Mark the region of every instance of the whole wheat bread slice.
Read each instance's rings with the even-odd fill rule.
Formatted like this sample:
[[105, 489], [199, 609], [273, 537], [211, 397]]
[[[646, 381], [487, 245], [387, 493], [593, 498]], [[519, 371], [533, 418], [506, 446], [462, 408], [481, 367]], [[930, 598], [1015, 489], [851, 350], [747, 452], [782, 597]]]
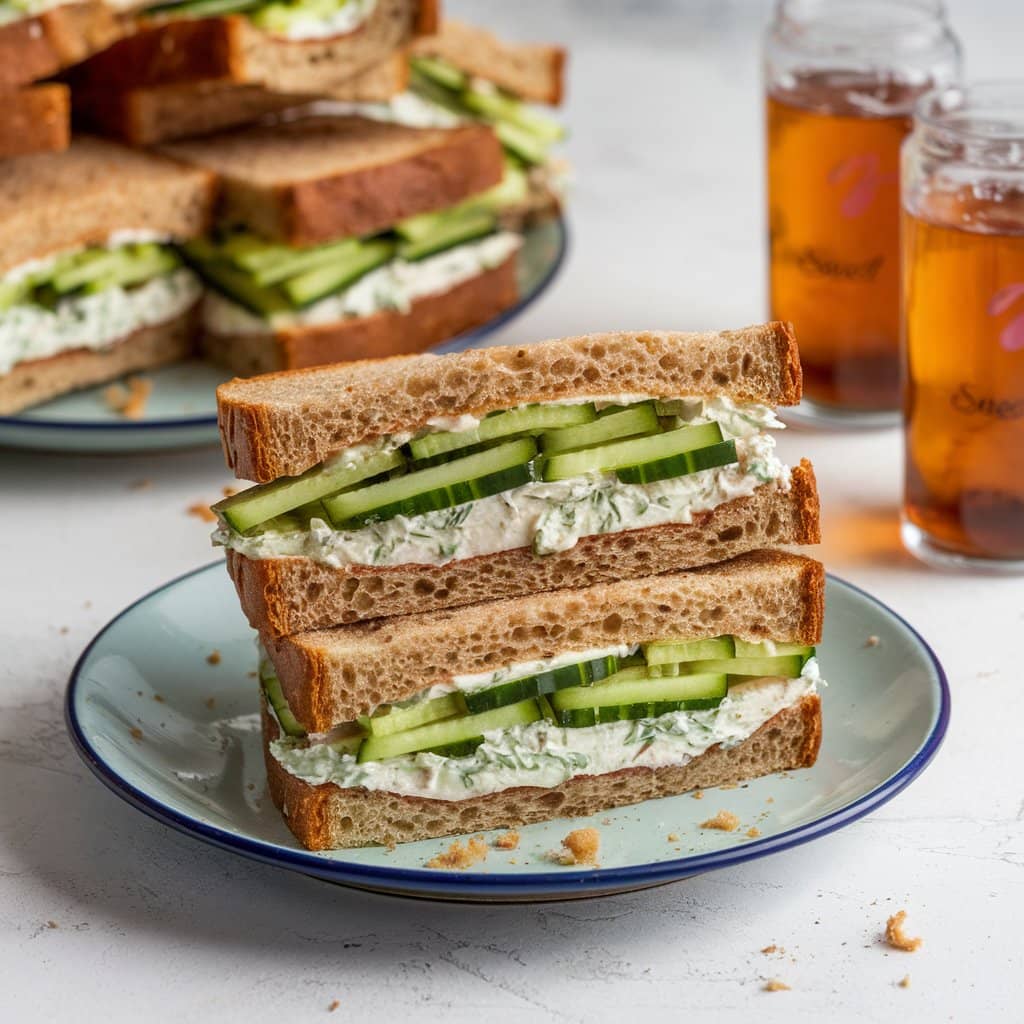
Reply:
[[0, 92], [47, 77], [100, 51], [114, 42], [128, 30], [128, 21], [120, 18], [114, 9], [97, 0], [83, 0], [83, 2], [65, 4], [0, 25]]
[[514, 304], [518, 298], [517, 261], [514, 254], [497, 267], [482, 272], [450, 289], [413, 300], [407, 312], [383, 311], [367, 316], [346, 318], [330, 324], [280, 329], [271, 334], [221, 335], [208, 330], [203, 332], [202, 347], [207, 358], [241, 376], [355, 360], [385, 357], [421, 351], [489, 321]]
[[417, 430], [433, 418], [471, 413], [477, 415], [522, 404], [625, 393], [664, 397], [682, 395], [718, 395], [776, 406], [796, 404], [801, 396], [801, 370], [792, 326], [776, 322], [730, 331], [696, 333], [651, 331], [592, 334], [529, 345], [484, 348], [446, 355], [405, 356], [272, 374], [250, 380], [234, 379], [217, 390], [219, 425], [228, 463], [238, 477], [263, 482], [303, 472], [339, 450], [392, 433]]
[[357, 565], [335, 568], [301, 557], [253, 559], [228, 549], [227, 566], [249, 624], [264, 636], [277, 637], [380, 617], [421, 613], [552, 590], [585, 586], [716, 563], [752, 550], [784, 544], [814, 544], [820, 541], [819, 503], [812, 466], [806, 460], [794, 468], [788, 492], [775, 485], [764, 485], [749, 497], [739, 498], [694, 516], [693, 522], [585, 537], [569, 550], [539, 557], [526, 547], [440, 565], [403, 565], [385, 568]]
[[458, 608], [363, 622], [281, 638], [263, 638], [293, 714], [311, 732], [322, 732], [385, 704], [406, 699], [457, 674], [473, 674], [562, 653], [676, 637], [706, 637], [732, 633], [753, 641], [771, 640], [815, 644], [820, 640], [823, 613], [824, 571], [820, 563], [798, 555], [774, 551], [756, 551], [704, 568], [494, 601]]
[[20, 263], [78, 245], [103, 244], [112, 232], [124, 229], [146, 229], [185, 239], [202, 234], [209, 227], [214, 197], [215, 180], [209, 172], [177, 163], [166, 158], [87, 136], [78, 136], [63, 153], [40, 153], [0, 159], [0, 274]]
[[198, 303], [189, 310], [166, 322], [142, 328], [102, 349], [75, 349], [46, 358], [17, 363], [7, 374], [0, 374], [0, 415], [10, 415], [63, 394], [116, 379], [126, 374], [151, 369], [188, 358], [194, 348], [199, 309]]
[[271, 91], [309, 95], [332, 90], [393, 54], [419, 35], [437, 28], [437, 0], [379, 0], [366, 22], [348, 34], [295, 41], [263, 31], [242, 15], [190, 19], [175, 18], [138, 25], [136, 32], [89, 60], [75, 77], [83, 87], [122, 90], [163, 85], [203, 82], [230, 82], [260, 85]]
[[263, 125], [161, 147], [166, 154], [219, 175], [221, 190], [219, 218], [223, 224], [242, 225], [266, 237], [297, 245], [307, 245], [386, 230], [405, 217], [450, 206], [501, 181], [504, 168], [501, 146], [490, 127], [473, 123], [450, 129], [417, 129], [355, 117], [309, 116], [276, 125]]
[[580, 775], [554, 788], [520, 787], [456, 802], [325, 784], [314, 786], [287, 772], [270, 752], [269, 743], [279, 736], [276, 723], [263, 708], [264, 749], [270, 794], [294, 835], [307, 849], [316, 850], [408, 842], [442, 836], [514, 827], [547, 820], [587, 816], [608, 809], [695, 790], [731, 785], [775, 772], [810, 767], [816, 762], [822, 736], [821, 707], [818, 695], [809, 695], [772, 717], [747, 739], [727, 749], [717, 744], [684, 765], [655, 768], [636, 767], [602, 775]]
[[55, 83], [49, 83], [0, 93], [0, 159], [39, 152], [57, 152], [67, 149], [70, 139], [70, 98], [67, 86]]
[[436, 33], [417, 39], [410, 48], [411, 55], [441, 58], [467, 73], [484, 79], [520, 98], [553, 105], [561, 104], [564, 94], [564, 72], [567, 55], [565, 49], [559, 46], [505, 42], [487, 31], [456, 20], [444, 19]]
[[74, 115], [92, 129], [136, 145], [148, 145], [210, 134], [261, 120], [269, 116], [321, 99], [341, 100], [347, 102], [384, 102], [404, 90], [408, 80], [408, 63], [403, 54], [396, 54], [319, 96], [274, 92], [260, 85], [229, 82], [207, 82], [162, 85], [116, 90], [106, 84], [74, 85]]

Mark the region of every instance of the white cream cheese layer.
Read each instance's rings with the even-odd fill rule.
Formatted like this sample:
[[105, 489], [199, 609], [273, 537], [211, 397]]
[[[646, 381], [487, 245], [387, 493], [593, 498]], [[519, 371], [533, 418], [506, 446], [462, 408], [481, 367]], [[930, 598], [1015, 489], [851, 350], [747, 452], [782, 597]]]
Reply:
[[272, 35], [293, 40], [306, 40], [326, 38], [347, 34], [356, 30], [367, 21], [377, 5], [377, 0], [345, 0], [339, 8], [329, 13], [318, 13], [314, 8], [307, 12], [298, 10], [290, 14], [287, 27], [280, 30], [274, 29], [265, 29]]
[[487, 270], [497, 267], [522, 246], [522, 237], [512, 232], [499, 232], [481, 240], [456, 247], [432, 257], [413, 262], [396, 259], [362, 277], [348, 289], [324, 299], [298, 312], [278, 314], [268, 318], [259, 317], [217, 293], [209, 292], [204, 300], [203, 317], [205, 326], [216, 334], [270, 334], [276, 329], [334, 323], [349, 317], [363, 317], [382, 311], [408, 312], [414, 300], [447, 291]]
[[[215, 532], [213, 541], [255, 559], [302, 556], [333, 567], [355, 564], [384, 566], [407, 564], [439, 564], [528, 546], [541, 556], [572, 548], [582, 537], [691, 521], [695, 515], [737, 498], [751, 496], [761, 485], [772, 484], [789, 489], [790, 470], [775, 456], [775, 441], [761, 429], [782, 426], [766, 406], [738, 405], [725, 398], [688, 398], [691, 424], [718, 421], [725, 436], [735, 438], [739, 463], [648, 484], [626, 484], [612, 474], [596, 474], [555, 482], [537, 482], [452, 508], [411, 517], [400, 516], [353, 531], [337, 530], [315, 518], [308, 530], [241, 535], [222, 526]], [[650, 396], [612, 395], [590, 400], [599, 405], [641, 400]], [[474, 427], [471, 417], [461, 417], [458, 430]]]
[[716, 744], [731, 748], [749, 737], [776, 714], [815, 692], [820, 678], [815, 658], [810, 659], [797, 679], [760, 678], [732, 686], [718, 709], [674, 712], [654, 719], [608, 723], [584, 728], [565, 728], [546, 721], [488, 734], [471, 757], [447, 758], [425, 752], [380, 762], [359, 764], [353, 755], [340, 754], [324, 743], [306, 746], [287, 738], [271, 742], [270, 752], [289, 773], [312, 785], [333, 783], [343, 788], [354, 787], [443, 800], [460, 800], [522, 786], [555, 787], [579, 775], [601, 775], [627, 768], [684, 765]]
[[314, 106], [315, 111], [336, 116], [358, 116], [373, 120], [416, 128], [452, 128], [467, 119], [410, 91], [406, 91], [395, 96], [386, 102], [318, 101]]
[[16, 305], [0, 313], [0, 373], [5, 373], [21, 362], [44, 358], [75, 349], [102, 349], [142, 328], [171, 320], [197, 302], [202, 292], [201, 284], [189, 269], [180, 268], [133, 288], [110, 287], [94, 294], [68, 298], [58, 303], [53, 310], [30, 304]]

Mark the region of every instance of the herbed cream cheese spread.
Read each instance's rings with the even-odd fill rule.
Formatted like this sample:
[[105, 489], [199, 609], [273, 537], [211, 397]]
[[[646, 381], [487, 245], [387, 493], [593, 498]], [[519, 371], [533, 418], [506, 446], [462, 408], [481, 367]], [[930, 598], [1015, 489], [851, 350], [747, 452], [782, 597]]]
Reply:
[[[789, 488], [790, 471], [775, 455], [775, 440], [762, 430], [782, 426], [769, 407], [751, 404], [738, 405], [726, 398], [687, 398], [689, 424], [718, 421], [724, 436], [735, 438], [739, 463], [647, 484], [624, 484], [613, 474], [596, 474], [555, 482], [533, 482], [512, 490], [447, 509], [410, 517], [400, 516], [351, 531], [336, 530], [318, 518], [311, 521], [309, 530], [241, 535], [222, 525], [214, 534], [214, 542], [254, 559], [300, 556], [334, 567], [352, 564], [385, 566], [405, 564], [443, 565], [450, 561], [530, 546], [539, 556], [571, 549], [581, 537], [691, 521], [695, 515], [737, 498], [749, 496], [765, 483]], [[646, 400], [650, 396], [612, 395], [580, 400], [602, 405]], [[446, 426], [434, 429], [471, 429], [479, 420], [460, 416], [457, 428]], [[392, 438], [386, 447], [397, 447], [409, 438]]]
[[219, 334], [268, 334], [282, 328], [328, 324], [350, 317], [364, 317], [382, 311], [408, 312], [414, 300], [447, 291], [487, 270], [497, 267], [522, 246], [522, 237], [515, 233], [502, 231], [478, 241], [455, 247], [435, 256], [413, 262], [396, 259], [365, 275], [347, 289], [313, 304], [302, 311], [276, 314], [268, 318], [258, 317], [220, 294], [209, 292], [204, 300], [203, 319], [207, 329]]
[[702, 711], [677, 711], [652, 719], [609, 723], [583, 728], [565, 728], [545, 720], [485, 735], [484, 741], [470, 757], [448, 758], [425, 752], [378, 762], [358, 763], [352, 754], [340, 754], [324, 743], [305, 745], [288, 737], [271, 742], [270, 752], [289, 773], [312, 785], [333, 783], [343, 788], [353, 787], [444, 800], [460, 800], [522, 786], [555, 787], [576, 776], [606, 774], [626, 768], [684, 765], [717, 743], [727, 748], [740, 744], [776, 714], [816, 692], [820, 677], [816, 659], [809, 659], [798, 679], [762, 678], [733, 685], [718, 708]]
[[413, 128], [448, 128], [456, 126], [469, 118], [457, 114], [410, 91], [395, 95], [387, 102], [320, 101], [315, 104], [315, 109], [336, 116], [352, 115]]

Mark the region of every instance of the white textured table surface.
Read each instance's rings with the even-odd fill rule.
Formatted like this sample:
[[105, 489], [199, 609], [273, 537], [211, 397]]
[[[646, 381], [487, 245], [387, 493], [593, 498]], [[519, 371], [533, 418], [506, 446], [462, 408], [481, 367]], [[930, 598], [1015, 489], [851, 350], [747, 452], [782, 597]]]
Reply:
[[[337, 998], [337, 1019], [556, 1020], [759, 1020], [1019, 1020], [1024, 973], [1024, 781], [1019, 756], [1024, 690], [1016, 648], [1024, 626], [1024, 582], [932, 575], [903, 555], [898, 542], [899, 440], [895, 432], [852, 437], [789, 432], [783, 454], [814, 458], [825, 504], [825, 563], [901, 611], [933, 643], [949, 672], [955, 697], [952, 727], [938, 759], [919, 781], [879, 813], [828, 838], [772, 858], [641, 894], [573, 904], [493, 908], [405, 902], [348, 892], [213, 850], [150, 821], [105, 791], [79, 763], [64, 732], [60, 700], [69, 669], [96, 629], [143, 592], [211, 558], [206, 525], [185, 513], [191, 503], [216, 499], [227, 478], [217, 451], [120, 459], [0, 454], [0, 956], [5, 982], [0, 1018], [13, 1021], [319, 1020]], [[510, 342], [608, 328], [734, 326], [762, 318], [764, 264], [757, 39], [763, 11], [758, 3], [537, 3], [450, 4], [525, 37], [565, 39], [572, 47], [571, 154], [579, 169], [572, 258], [558, 287], [502, 336]], [[975, 77], [1019, 73], [1024, 11], [1018, 3], [957, 0], [952, 7]], [[878, 942], [886, 916], [901, 906], [926, 944], [914, 955], [891, 951]], [[783, 978], [791, 992], [763, 992], [767, 977]], [[771, 942], [786, 948], [781, 960], [758, 952]]]

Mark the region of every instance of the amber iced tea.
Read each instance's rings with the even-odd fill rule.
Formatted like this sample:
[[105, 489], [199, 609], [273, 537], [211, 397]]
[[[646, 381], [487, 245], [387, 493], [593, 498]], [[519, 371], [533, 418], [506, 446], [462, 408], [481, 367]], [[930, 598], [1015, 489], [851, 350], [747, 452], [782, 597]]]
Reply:
[[785, 89], [770, 89], [767, 101], [768, 185], [770, 260], [771, 317], [794, 322], [799, 340], [806, 395], [814, 401], [848, 410], [869, 411], [896, 410], [899, 404], [899, 150], [911, 124], [909, 112], [924, 86], [909, 87], [881, 74], [824, 71], [792, 74]]
[[941, 549], [974, 559], [1024, 559], [1024, 192], [988, 192], [967, 185], [951, 194], [931, 195], [904, 213], [906, 396], [906, 477], [905, 520]]

